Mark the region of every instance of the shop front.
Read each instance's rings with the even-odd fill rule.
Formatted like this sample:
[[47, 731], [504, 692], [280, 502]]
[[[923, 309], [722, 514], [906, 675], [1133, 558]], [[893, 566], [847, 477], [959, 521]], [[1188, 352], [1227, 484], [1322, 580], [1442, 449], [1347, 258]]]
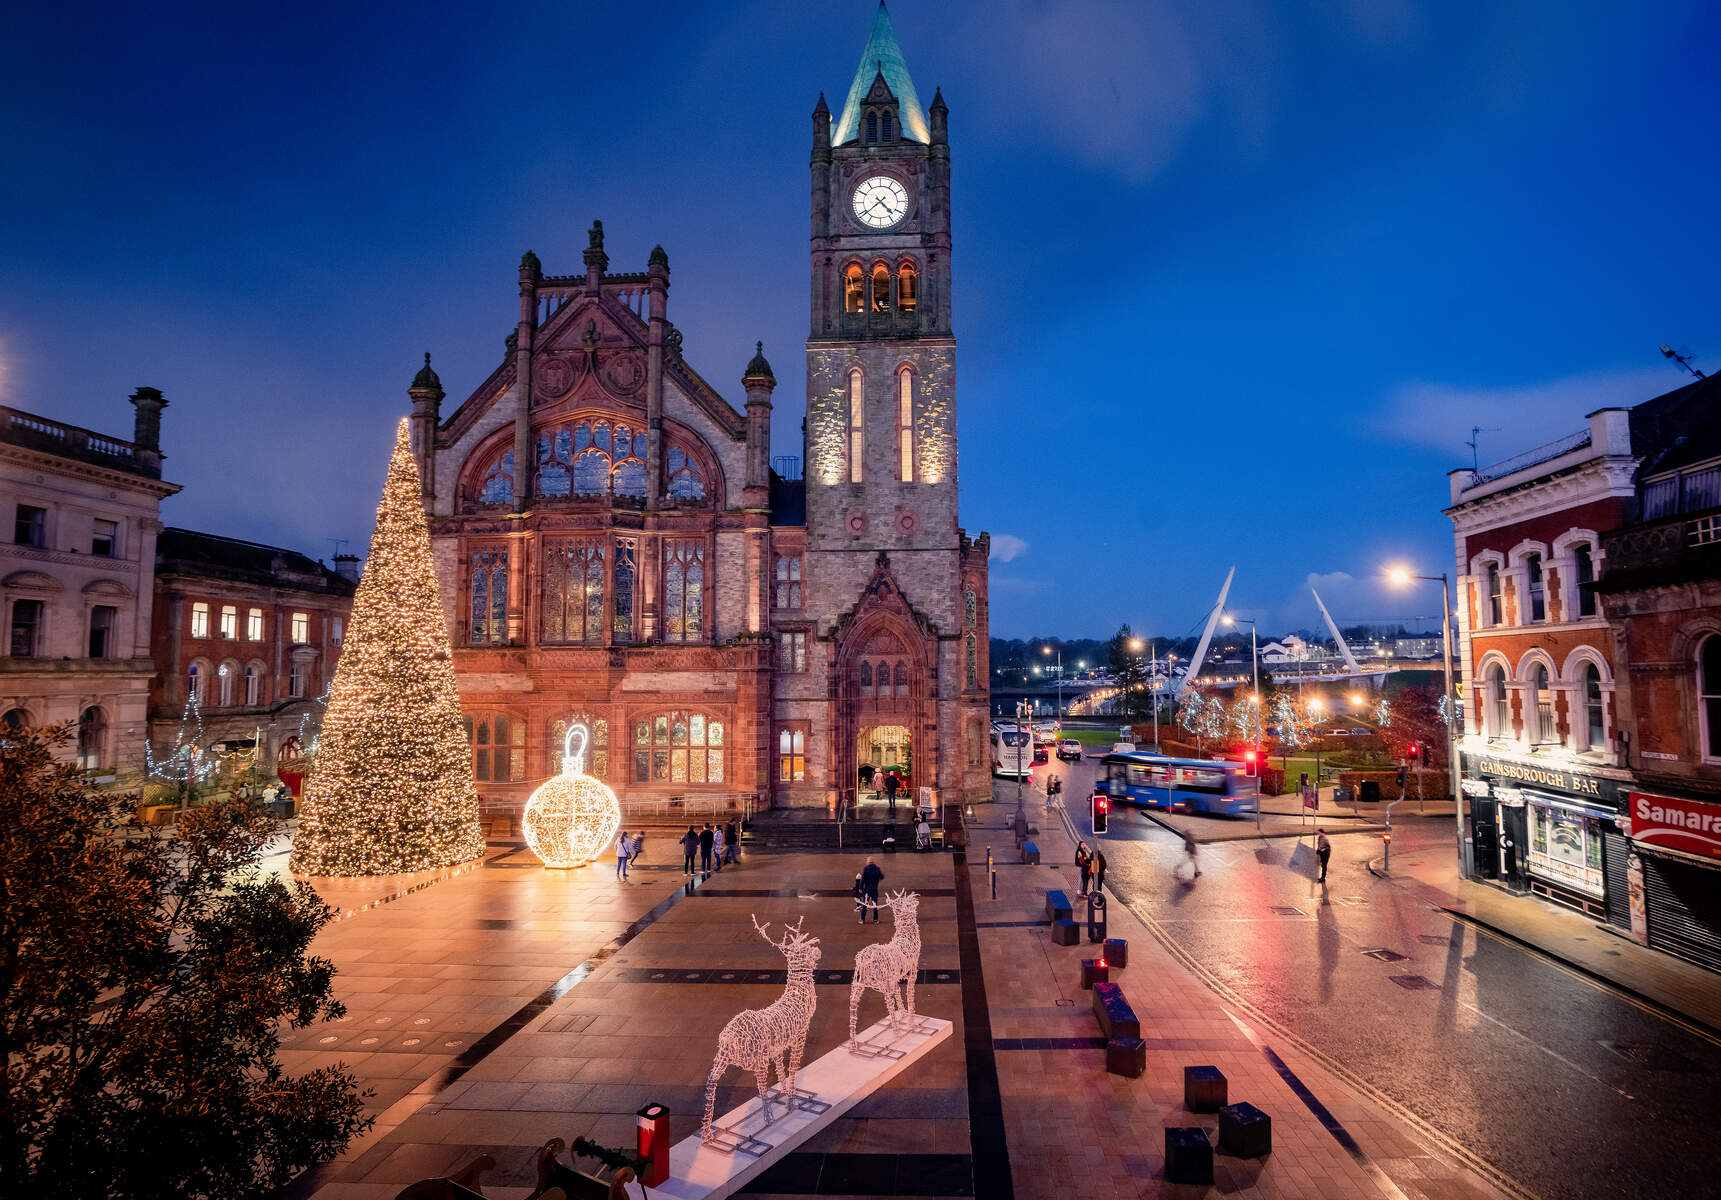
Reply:
[[1633, 791], [1629, 797], [1629, 823], [1635, 855], [1638, 906], [1636, 935], [1651, 946], [1721, 972], [1721, 803]]
[[1629, 850], [1624, 829], [1624, 794], [1619, 780], [1579, 771], [1487, 755], [1466, 755], [1467, 791], [1489, 790], [1485, 803], [1479, 795], [1475, 806], [1483, 821], [1476, 828], [1478, 873], [1514, 891], [1531, 892], [1625, 928], [1630, 928], [1629, 886], [1626, 873]]

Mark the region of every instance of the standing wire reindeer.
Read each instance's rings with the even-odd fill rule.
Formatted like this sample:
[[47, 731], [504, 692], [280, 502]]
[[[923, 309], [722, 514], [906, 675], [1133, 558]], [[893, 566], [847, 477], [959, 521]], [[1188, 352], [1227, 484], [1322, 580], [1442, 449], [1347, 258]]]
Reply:
[[[917, 915], [919, 895], [908, 891], [899, 891], [888, 896], [883, 904], [893, 912], [895, 931], [891, 942], [865, 946], [857, 953], [850, 1000], [849, 1049], [855, 1049], [858, 1012], [864, 993], [869, 989], [881, 991], [887, 1006], [887, 1016], [893, 1028], [902, 1016], [911, 1027], [914, 1019], [914, 989], [921, 949]], [[898, 1000], [898, 984], [904, 985], [905, 998]]]
[[821, 956], [817, 938], [803, 934], [799, 920], [794, 927], [786, 927], [782, 940], [773, 940], [767, 932], [769, 925], [760, 925], [755, 916], [752, 921], [757, 932], [784, 955], [787, 962], [787, 984], [781, 997], [765, 1009], [740, 1011], [723, 1029], [707, 1086], [701, 1141], [714, 1145], [712, 1130], [716, 1088], [727, 1068], [733, 1065], [754, 1074], [766, 1125], [772, 1121], [768, 1082], [771, 1063], [776, 1063], [779, 1089], [787, 1109], [793, 1102], [795, 1082], [803, 1057], [815, 1003], [813, 971]]

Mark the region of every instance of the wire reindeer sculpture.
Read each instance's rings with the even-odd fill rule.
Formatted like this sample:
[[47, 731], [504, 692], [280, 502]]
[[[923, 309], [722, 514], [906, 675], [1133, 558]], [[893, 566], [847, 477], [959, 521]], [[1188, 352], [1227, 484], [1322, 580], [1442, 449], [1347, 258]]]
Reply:
[[[921, 951], [917, 914], [919, 898], [917, 893], [899, 891], [886, 897], [883, 906], [891, 909], [896, 928], [891, 942], [868, 945], [857, 953], [850, 1000], [849, 1050], [855, 1049], [858, 1012], [864, 993], [870, 989], [882, 992], [887, 1006], [887, 1017], [892, 1027], [896, 1027], [900, 1017], [908, 1027], [914, 1023], [914, 989]], [[899, 1000], [898, 984], [905, 988], [905, 996]]]
[[802, 918], [777, 941], [768, 934], [769, 925], [760, 925], [755, 916], [752, 923], [759, 934], [783, 954], [787, 962], [787, 984], [781, 997], [767, 1008], [739, 1012], [720, 1033], [718, 1050], [708, 1080], [701, 1141], [716, 1145], [712, 1132], [716, 1088], [727, 1068], [734, 1065], [754, 1074], [766, 1125], [772, 1122], [768, 1077], [773, 1062], [777, 1065], [778, 1085], [786, 1110], [793, 1103], [796, 1077], [801, 1065], [815, 1004], [813, 971], [821, 956], [817, 938], [805, 935], [801, 929]]

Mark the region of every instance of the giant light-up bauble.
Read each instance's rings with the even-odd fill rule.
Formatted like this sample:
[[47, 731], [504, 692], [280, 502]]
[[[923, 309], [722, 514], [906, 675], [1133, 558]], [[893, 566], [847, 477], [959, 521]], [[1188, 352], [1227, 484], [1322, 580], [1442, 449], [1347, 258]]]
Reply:
[[[618, 799], [608, 786], [584, 773], [584, 760], [590, 734], [584, 725], [574, 725], [569, 729], [564, 743], [563, 771], [537, 788], [528, 801], [523, 818], [523, 829], [528, 845], [547, 867], [563, 869], [587, 865], [615, 842], [619, 831], [621, 816]], [[577, 734], [579, 751], [572, 749]]]

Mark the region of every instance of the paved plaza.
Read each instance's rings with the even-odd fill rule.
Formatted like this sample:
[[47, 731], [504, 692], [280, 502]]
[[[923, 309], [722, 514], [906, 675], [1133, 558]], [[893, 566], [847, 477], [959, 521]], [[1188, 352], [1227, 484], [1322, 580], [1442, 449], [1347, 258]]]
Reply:
[[[391, 1198], [410, 1182], [456, 1170], [481, 1153], [496, 1159], [485, 1194], [521, 1198], [530, 1192], [533, 1151], [549, 1139], [583, 1137], [631, 1150], [637, 1110], [650, 1101], [670, 1106], [675, 1140], [696, 1132], [718, 1031], [737, 1010], [767, 1005], [782, 992], [782, 957], [752, 929], [752, 916], [776, 929], [799, 920], [822, 941], [808, 1059], [835, 1049], [847, 1036], [849, 978], [856, 950], [890, 936], [890, 916], [859, 926], [849, 891], [862, 854], [753, 848], [741, 864], [690, 883], [661, 837], [625, 883], [604, 863], [572, 872], [545, 871], [520, 847], [494, 844], [480, 863], [423, 877], [316, 881], [343, 913], [315, 947], [337, 964], [346, 1020], [299, 1033], [282, 1055], [290, 1071], [344, 1062], [368, 1087], [378, 1126], [343, 1157], [302, 1178], [293, 1193], [327, 1200]], [[1273, 1116], [1273, 1155], [1252, 1161], [1215, 1155], [1215, 1192], [1243, 1196], [1482, 1197], [1496, 1192], [1415, 1120], [1360, 1094], [1221, 1002], [1122, 905], [1113, 905], [1109, 934], [1130, 940], [1130, 965], [1117, 976], [1143, 1024], [1148, 1071], [1133, 1081], [1104, 1072], [1105, 1048], [1078, 965], [1098, 948], [1051, 945], [1043, 907], [1047, 888], [1076, 892], [1068, 837], [1035, 803], [1043, 865], [1020, 865], [1007, 825], [1014, 799], [976, 812], [966, 859], [947, 853], [879, 855], [886, 887], [918, 890], [923, 944], [916, 1009], [954, 1023], [953, 1037], [756, 1179], [745, 1194], [779, 1196], [1195, 1196], [1208, 1189], [1164, 1182], [1163, 1127], [1197, 1124], [1215, 1135], [1216, 1119], [1183, 1110], [1182, 1067], [1211, 1063], [1227, 1075], [1231, 1101], [1248, 1100]], [[754, 1094], [752, 1077], [731, 1070], [718, 1091], [719, 1114]], [[862, 1026], [884, 1015], [875, 992], [861, 1009]], [[985, 866], [989, 843], [996, 859], [997, 899]]]

